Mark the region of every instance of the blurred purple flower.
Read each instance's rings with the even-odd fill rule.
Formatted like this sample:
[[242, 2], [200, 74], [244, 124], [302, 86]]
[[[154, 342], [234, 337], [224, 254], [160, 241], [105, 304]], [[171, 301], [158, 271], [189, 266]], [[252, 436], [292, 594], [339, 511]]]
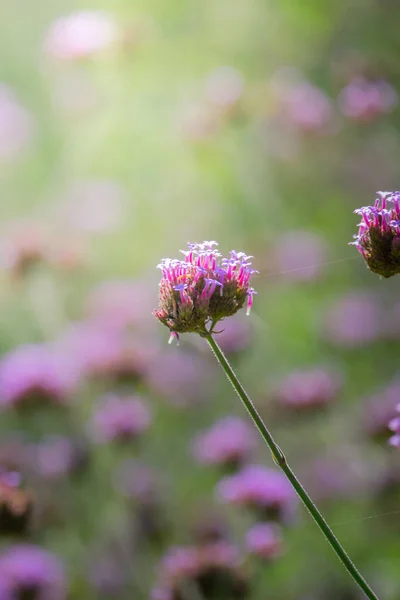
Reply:
[[186, 407], [196, 403], [206, 401], [209, 397], [215, 374], [214, 365], [210, 365], [205, 359], [195, 353], [183, 352], [178, 349], [171, 348], [167, 354], [163, 353], [162, 357], [159, 356], [150, 362], [146, 378], [146, 382], [152, 392], [168, 400], [169, 403], [177, 407]]
[[63, 436], [57, 435], [52, 435], [46, 437], [39, 443], [31, 447], [31, 453], [32, 466], [39, 476], [48, 479], [56, 479], [74, 473], [86, 464], [87, 460], [87, 452], [83, 445], [77, 444], [73, 440]]
[[225, 320], [221, 326], [221, 331], [217, 335], [217, 340], [224, 353], [231, 354], [244, 350], [251, 342], [253, 332], [251, 320], [250, 321], [241, 315], [234, 315], [231, 319]]
[[[390, 420], [388, 425], [388, 429], [393, 432], [394, 432], [395, 435], [391, 436], [389, 440], [389, 444], [397, 448], [400, 448], [400, 416], [397, 416]], [[400, 404], [397, 404], [396, 409], [399, 414], [400, 412]]]
[[85, 11], [78, 11], [59, 18], [52, 24], [46, 36], [44, 43], [44, 49], [50, 56], [56, 59], [68, 61], [72, 61], [94, 56], [99, 53], [108, 49], [117, 43], [119, 35], [117, 23], [111, 15], [104, 11], [87, 10]]
[[248, 589], [246, 576], [242, 568], [242, 561], [235, 547], [223, 541], [200, 546], [174, 547], [169, 550], [162, 563], [158, 579], [159, 583], [153, 590], [151, 596], [152, 600], [182, 600], [186, 597], [185, 590], [186, 585], [193, 585], [198, 589], [201, 596], [205, 600], [217, 600], [221, 598], [243, 598], [247, 596]]
[[229, 416], [218, 421], [209, 429], [196, 437], [193, 444], [193, 451], [196, 458], [200, 463], [215, 465], [230, 466], [238, 466], [250, 457], [257, 444], [257, 439], [253, 426], [245, 420], [239, 417]]
[[288, 232], [279, 237], [273, 250], [273, 257], [274, 267], [278, 272], [277, 274], [284, 279], [296, 282], [313, 280], [321, 275], [322, 269], [327, 257], [327, 251], [326, 244], [322, 237], [310, 232], [298, 230], [296, 231]]
[[64, 405], [68, 403], [69, 397], [77, 383], [77, 373], [70, 360], [49, 345], [43, 344], [22, 345], [2, 358], [0, 365], [0, 407], [6, 408], [11, 406], [16, 407], [28, 406], [37, 402], [50, 402], [57, 405]]
[[396, 405], [398, 404], [400, 393], [400, 381], [395, 380], [384, 388], [370, 397], [363, 401], [362, 407], [364, 429], [367, 435], [372, 438], [381, 439], [386, 439], [390, 430], [387, 424], [395, 417], [396, 411]]
[[334, 112], [332, 103], [324, 92], [306, 80], [301, 73], [295, 69], [289, 68], [280, 69], [272, 79], [271, 86], [283, 120], [289, 121], [291, 125], [300, 131], [305, 133], [318, 134], [326, 134], [331, 132], [334, 128]]
[[283, 544], [280, 529], [276, 524], [263, 522], [259, 522], [252, 526], [247, 532], [245, 540], [247, 551], [251, 554], [267, 560], [275, 559], [278, 556], [282, 554], [283, 548]]
[[291, 513], [296, 501], [296, 496], [291, 486], [283, 474], [272, 469], [258, 465], [245, 466], [241, 471], [233, 475], [225, 477], [220, 481], [217, 487], [217, 491], [221, 500], [225, 503], [257, 509], [257, 511], [271, 517], [284, 518], [287, 514]]
[[99, 443], [107, 443], [113, 441], [124, 441], [137, 439], [143, 432], [147, 430], [151, 422], [151, 415], [148, 407], [139, 397], [133, 396], [119, 396], [115, 394], [111, 394], [99, 400], [93, 414], [90, 424], [90, 428], [93, 439]]
[[239, 71], [232, 67], [226, 66], [221, 66], [214, 70], [210, 75], [206, 83], [206, 95], [209, 101], [220, 109], [225, 110], [230, 109], [235, 106], [242, 96], [244, 87], [243, 77]]
[[356, 121], [363, 122], [368, 122], [373, 120], [379, 116], [391, 112], [397, 106], [398, 98], [396, 91], [384, 80], [369, 81], [363, 77], [355, 77], [348, 85], [341, 90], [338, 99], [339, 108], [344, 116]]
[[33, 135], [33, 119], [29, 112], [21, 106], [14, 93], [7, 85], [0, 83], [0, 163], [14, 160], [26, 149]]
[[283, 406], [297, 410], [312, 409], [325, 406], [331, 402], [338, 393], [341, 383], [340, 377], [324, 369], [320, 368], [310, 370], [296, 371], [287, 376], [281, 383], [275, 393], [275, 397]]
[[[146, 329], [146, 334], [152, 328], [154, 321], [148, 307], [151, 303], [153, 295], [153, 288], [147, 282], [138, 280], [112, 280], [102, 283], [93, 290], [88, 299], [87, 308], [90, 317], [94, 322], [105, 323], [113, 329], [120, 330], [133, 326], [139, 330]], [[142, 343], [146, 346], [146, 340]]]
[[157, 472], [143, 464], [133, 459], [128, 459], [120, 464], [115, 474], [114, 481], [114, 485], [117, 491], [127, 498], [135, 501], [141, 504], [152, 503], [160, 496], [160, 476]]
[[8, 547], [0, 556], [0, 580], [9, 585], [12, 592], [11, 598], [18, 600], [28, 597], [33, 600], [65, 600], [67, 596], [65, 575], [63, 567], [56, 556], [37, 546], [20, 544]]
[[153, 349], [138, 341], [126, 337], [123, 332], [117, 330], [112, 324], [96, 322], [81, 322], [73, 325], [63, 336], [58, 343], [61, 351], [72, 357], [76, 367], [83, 376], [119, 379], [128, 378], [134, 378], [142, 376], [146, 370], [149, 362], [154, 354]]
[[379, 307], [373, 297], [367, 294], [357, 293], [352, 293], [335, 301], [328, 309], [325, 315], [325, 320], [324, 331], [326, 339], [332, 344], [339, 347], [359, 347], [373, 342], [380, 336], [380, 327], [381, 315]]

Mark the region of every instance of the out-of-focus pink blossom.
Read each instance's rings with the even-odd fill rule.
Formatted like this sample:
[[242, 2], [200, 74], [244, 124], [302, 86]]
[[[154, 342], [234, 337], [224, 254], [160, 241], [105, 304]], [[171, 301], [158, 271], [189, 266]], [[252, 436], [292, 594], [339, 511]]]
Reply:
[[116, 490], [125, 497], [143, 504], [152, 503], [159, 495], [161, 479], [159, 474], [154, 470], [143, 464], [133, 459], [128, 459], [120, 464], [115, 474], [114, 483]]
[[205, 464], [222, 465], [238, 465], [250, 457], [257, 443], [254, 429], [252, 425], [240, 417], [229, 416], [218, 421], [207, 431], [197, 436], [194, 441], [193, 446], [194, 454], [198, 461]]
[[45, 479], [57, 479], [73, 473], [82, 467], [87, 461], [87, 452], [83, 445], [75, 442], [71, 439], [67, 437], [59, 435], [49, 435], [36, 445], [30, 447], [30, 455], [32, 466], [39, 476]]
[[21, 544], [7, 547], [0, 556], [0, 582], [4, 581], [9, 584], [12, 593], [11, 598], [18, 598], [31, 597], [43, 600], [65, 600], [67, 596], [66, 581], [63, 567], [57, 557], [38, 546]]
[[104, 323], [118, 330], [133, 326], [141, 331], [144, 329], [148, 330], [154, 323], [151, 313], [148, 308], [151, 303], [154, 293], [153, 288], [145, 282], [138, 280], [110, 280], [101, 284], [93, 290], [88, 299], [87, 310], [91, 319], [95, 322]]
[[13, 91], [7, 85], [0, 83], [0, 163], [11, 161], [17, 158], [27, 147], [32, 138], [34, 129], [33, 119], [30, 113], [20, 104]]
[[102, 233], [114, 230], [122, 225], [124, 216], [125, 209], [128, 203], [128, 195], [125, 189], [116, 182], [109, 180], [84, 180], [74, 184], [62, 200], [61, 205], [61, 214], [63, 222], [67, 223], [72, 230], [89, 233]]
[[90, 429], [93, 439], [99, 443], [105, 443], [113, 441], [119, 441], [132, 440], [138, 438], [150, 426], [151, 418], [149, 409], [145, 403], [138, 397], [123, 397], [113, 394], [105, 397], [99, 400], [91, 420]]
[[265, 560], [270, 560], [275, 558], [282, 554], [283, 548], [283, 543], [279, 527], [275, 524], [271, 523], [266, 523], [260, 522], [252, 526], [247, 532], [245, 540], [246, 548], [249, 553]]
[[341, 384], [340, 378], [327, 370], [321, 368], [309, 370], [296, 371], [287, 376], [281, 383], [275, 393], [277, 399], [284, 407], [301, 410], [305, 409], [322, 407], [328, 404], [334, 399], [338, 392]]
[[284, 279], [295, 282], [312, 280], [321, 275], [327, 256], [327, 249], [325, 241], [315, 233], [298, 230], [285, 233], [279, 237], [272, 252], [273, 256], [273, 263], [278, 275]]
[[214, 365], [209, 363], [202, 357], [194, 353], [183, 352], [178, 348], [170, 348], [167, 353], [163, 352], [162, 357], [157, 356], [150, 362], [146, 377], [146, 382], [152, 392], [166, 399], [171, 404], [177, 407], [186, 407], [199, 402], [207, 402], [215, 377]]
[[273, 78], [271, 82], [271, 87], [278, 109], [278, 113], [282, 119], [289, 122], [296, 129], [301, 132], [309, 134], [326, 134], [334, 131], [334, 112], [332, 103], [325, 93], [320, 89], [306, 80], [301, 73], [295, 69], [287, 68], [279, 71]]
[[236, 548], [225, 541], [220, 541], [199, 546], [171, 547], [162, 561], [158, 578], [158, 583], [151, 593], [152, 600], [173, 600], [181, 597], [181, 591], [183, 583], [192, 581], [198, 588], [203, 598], [213, 598], [217, 597], [230, 598], [244, 598], [247, 594], [247, 579], [242, 568], [242, 561]]
[[325, 315], [324, 333], [326, 338], [331, 344], [341, 347], [359, 347], [374, 342], [380, 335], [381, 313], [379, 307], [373, 297], [366, 294], [357, 293], [353, 293], [339, 299], [332, 304], [328, 309]]
[[389, 431], [388, 423], [396, 417], [396, 405], [398, 404], [400, 395], [400, 381], [394, 380], [381, 390], [363, 401], [363, 418], [362, 420], [366, 434], [371, 438], [382, 439], [387, 438]]
[[210, 75], [206, 83], [206, 95], [209, 101], [222, 110], [226, 110], [235, 106], [242, 96], [244, 87], [243, 77], [239, 71], [232, 67], [228, 66], [223, 66], [214, 70]]
[[127, 338], [122, 332], [107, 324], [102, 325], [96, 322], [81, 322], [72, 326], [58, 342], [60, 350], [70, 356], [82, 376], [119, 379], [128, 378], [135, 378], [143, 376], [154, 356], [154, 350], [145, 344], [132, 338]]
[[92, 57], [110, 48], [118, 42], [119, 34], [119, 28], [113, 16], [104, 11], [87, 10], [85, 11], [78, 11], [59, 18], [52, 24], [46, 36], [44, 44], [44, 48], [47, 54], [56, 59], [67, 61], [72, 61], [85, 58]]
[[264, 511], [280, 518], [288, 512], [292, 510], [296, 497], [295, 493], [284, 475], [278, 471], [257, 465], [251, 465], [245, 467], [237, 473], [231, 476], [224, 477], [219, 483], [217, 487], [218, 494], [223, 502], [240, 506], [258, 509], [259, 512]]
[[253, 331], [252, 322], [241, 315], [235, 315], [229, 319], [224, 320], [221, 324], [219, 331], [216, 337], [218, 343], [222, 349], [226, 354], [232, 354], [244, 350], [251, 342]]
[[77, 372], [72, 362], [65, 356], [47, 344], [33, 344], [20, 346], [5, 356], [0, 363], [0, 406], [4, 408], [26, 406], [36, 402], [49, 401], [57, 405], [65, 405], [77, 384]]
[[390, 84], [383, 80], [370, 81], [363, 77], [356, 77], [344, 88], [341, 91], [338, 98], [339, 107], [343, 115], [353, 120], [361, 122], [368, 122], [373, 120], [383, 114], [389, 113], [397, 106], [398, 100], [397, 94]]
[[[400, 416], [396, 416], [389, 421], [388, 425], [388, 429], [393, 432], [395, 434], [391, 436], [389, 440], [389, 444], [397, 448], [400, 448]], [[396, 409], [398, 414], [399, 412], [400, 414], [400, 404], [397, 404]]]

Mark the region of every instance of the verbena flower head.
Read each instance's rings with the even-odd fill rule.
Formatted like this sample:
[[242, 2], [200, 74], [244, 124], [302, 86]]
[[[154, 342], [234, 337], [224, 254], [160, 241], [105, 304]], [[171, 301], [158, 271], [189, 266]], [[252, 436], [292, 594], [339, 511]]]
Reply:
[[230, 251], [230, 258], [223, 258], [217, 249], [218, 244], [214, 241], [206, 241], [200, 244], [188, 243], [189, 251], [182, 251], [185, 260], [173, 259], [163, 259], [159, 266], [162, 272], [159, 296], [159, 308], [153, 313], [171, 332], [171, 339], [175, 338], [179, 339], [179, 333], [193, 332], [204, 334], [208, 323], [212, 329], [219, 320], [233, 315], [247, 303], [247, 313], [249, 313], [255, 291], [250, 285], [251, 276], [255, 272], [251, 267], [251, 257], [242, 252]]
[[361, 215], [358, 234], [354, 236], [355, 241], [351, 244], [355, 245], [365, 260], [369, 269], [374, 272], [387, 278], [400, 273], [400, 192], [378, 192], [378, 197], [373, 206], [366, 206], [356, 210], [355, 213]]
[[95, 410], [90, 424], [92, 435], [95, 441], [99, 443], [105, 443], [113, 441], [123, 441], [135, 439], [143, 433], [150, 426], [151, 420], [150, 412], [146, 404], [138, 397], [125, 397], [114, 394], [112, 394], [103, 398]]

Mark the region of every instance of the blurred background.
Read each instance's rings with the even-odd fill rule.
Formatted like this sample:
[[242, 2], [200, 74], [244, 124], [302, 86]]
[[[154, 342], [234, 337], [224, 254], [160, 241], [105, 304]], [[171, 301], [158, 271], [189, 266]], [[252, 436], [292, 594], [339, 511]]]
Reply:
[[218, 240], [224, 256], [233, 248], [254, 255], [256, 297], [250, 318], [239, 314], [225, 323], [219, 340], [294, 468], [369, 582], [385, 600], [399, 600], [400, 467], [398, 450], [390, 444], [389, 423], [400, 400], [398, 349], [400, 341], [399, 285], [397, 279], [382, 280], [368, 271], [356, 249], [348, 246], [359, 219], [352, 210], [374, 202], [376, 191], [399, 188], [398, 161], [400, 146], [398, 5], [390, 0], [317, 1], [189, 0], [40, 1], [2, 0], [0, 8], [0, 409], [0, 600], [89, 600], [93, 599], [216, 600], [239, 598], [283, 600], [350, 600], [362, 598], [279, 473], [203, 340], [184, 334], [179, 346], [167, 344], [168, 331], [150, 314], [157, 305], [159, 273], [155, 267], [164, 256], [176, 257], [189, 241]]

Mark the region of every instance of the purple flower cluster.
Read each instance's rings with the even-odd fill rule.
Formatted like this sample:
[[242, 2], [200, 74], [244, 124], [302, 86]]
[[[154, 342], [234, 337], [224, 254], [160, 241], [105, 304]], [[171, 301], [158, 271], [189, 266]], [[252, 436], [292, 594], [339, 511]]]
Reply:
[[95, 410], [90, 425], [91, 432], [94, 440], [99, 443], [105, 443], [113, 441], [123, 441], [135, 439], [148, 429], [151, 422], [150, 411], [144, 402], [138, 397], [123, 397], [113, 394], [106, 397], [99, 401], [99, 405]]
[[251, 267], [250, 257], [242, 252], [231, 251], [229, 258], [223, 258], [216, 248], [218, 244], [214, 241], [207, 241], [200, 244], [188, 243], [189, 251], [182, 251], [185, 260], [171, 259], [163, 259], [159, 266], [163, 276], [160, 283], [159, 308], [153, 313], [171, 332], [171, 339], [179, 337], [179, 333], [191, 332], [204, 333], [209, 322], [212, 329], [217, 322], [226, 317], [233, 315], [247, 302], [247, 314], [249, 314], [255, 291], [250, 285], [251, 276], [255, 272]]
[[34, 344], [21, 346], [5, 356], [0, 363], [0, 408], [28, 406], [37, 403], [48, 402], [58, 405], [65, 405], [77, 382], [77, 374], [72, 364], [66, 358], [49, 346], [44, 344]]
[[245, 542], [247, 550], [250, 554], [266, 560], [270, 560], [279, 556], [283, 550], [283, 543], [279, 526], [273, 523], [259, 522], [252, 526], [247, 532]]
[[[389, 444], [397, 448], [400, 448], [400, 416], [398, 416], [392, 419], [391, 419], [388, 425], [388, 428], [394, 433], [389, 440]], [[400, 413], [400, 404], [398, 404], [396, 408], [397, 412]]]
[[331, 373], [324, 369], [316, 369], [300, 371], [295, 371], [283, 380], [279, 388], [276, 393], [277, 400], [284, 406], [296, 410], [323, 407], [333, 400], [339, 389], [340, 380]]
[[384, 80], [370, 81], [362, 77], [356, 77], [340, 92], [338, 100], [340, 110], [344, 116], [355, 121], [362, 122], [369, 122], [381, 115], [390, 112], [396, 107], [398, 100], [395, 90]]
[[194, 455], [200, 463], [214, 465], [231, 466], [229, 465], [237, 466], [250, 457], [257, 443], [254, 427], [245, 420], [239, 417], [229, 416], [215, 423], [209, 430], [197, 436], [194, 441], [193, 446]]
[[281, 519], [289, 514], [292, 510], [296, 501], [296, 495], [291, 486], [285, 477], [281, 472], [259, 465], [250, 465], [245, 467], [237, 473], [233, 475], [225, 477], [220, 481], [217, 487], [218, 494], [222, 501], [226, 503], [255, 509], [257, 513], [262, 515]]
[[242, 567], [242, 561], [235, 547], [224, 541], [220, 541], [200, 546], [172, 547], [162, 561], [159, 577], [159, 582], [153, 590], [151, 596], [152, 600], [184, 600], [187, 596], [187, 590], [194, 589], [200, 597], [207, 599], [226, 598], [243, 598], [247, 596], [248, 585], [246, 575]]
[[378, 192], [378, 197], [373, 206], [366, 206], [356, 210], [355, 213], [361, 216], [358, 234], [354, 236], [355, 241], [350, 244], [355, 245], [364, 258], [369, 269], [383, 277], [388, 278], [400, 273], [400, 192]]
[[66, 584], [64, 570], [57, 557], [41, 548], [33, 545], [16, 545], [9, 547], [0, 554], [0, 591], [2, 600], [13, 600], [23, 598], [31, 598], [35, 600], [65, 600], [67, 596]]

